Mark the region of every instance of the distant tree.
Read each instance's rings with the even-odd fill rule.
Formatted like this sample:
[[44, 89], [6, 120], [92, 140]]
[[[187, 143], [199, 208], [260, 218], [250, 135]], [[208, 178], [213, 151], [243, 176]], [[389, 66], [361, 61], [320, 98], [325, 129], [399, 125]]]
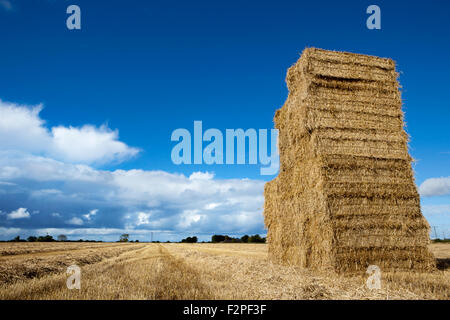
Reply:
[[135, 240], [135, 242], [139, 242], [139, 240]]
[[266, 239], [261, 237], [259, 234], [255, 234], [257, 235], [250, 236], [248, 240], [249, 243], [265, 243]]
[[198, 239], [195, 235], [194, 237], [188, 237], [184, 239], [181, 240], [182, 243], [197, 243]]
[[211, 242], [214, 243], [222, 242], [227, 243], [234, 243], [247, 242], [249, 237], [250, 236], [246, 235], [241, 238], [237, 238], [231, 237], [227, 235], [213, 235], [211, 239]]
[[37, 237], [33, 236], [29, 236], [27, 239], [28, 242], [36, 242], [37, 241]]
[[249, 241], [249, 236], [247, 235], [245, 235], [241, 237], [241, 242], [246, 243], [250, 242]]
[[55, 241], [52, 236], [47, 234], [46, 236], [39, 236], [37, 240], [39, 242], [51, 242]]
[[129, 234], [122, 234], [120, 237], [119, 243], [120, 242], [127, 242], [129, 241], [128, 237], [129, 239]]
[[23, 242], [27, 240], [25, 240], [20, 238], [20, 236], [16, 236], [16, 237], [9, 241], [14, 242]]
[[213, 235], [211, 239], [211, 240], [213, 243], [222, 242], [226, 240], [227, 239], [225, 238], [229, 236], [217, 235]]
[[67, 241], [67, 239], [68, 239], [66, 235], [62, 234], [61, 234], [57, 236], [57, 240], [60, 241]]

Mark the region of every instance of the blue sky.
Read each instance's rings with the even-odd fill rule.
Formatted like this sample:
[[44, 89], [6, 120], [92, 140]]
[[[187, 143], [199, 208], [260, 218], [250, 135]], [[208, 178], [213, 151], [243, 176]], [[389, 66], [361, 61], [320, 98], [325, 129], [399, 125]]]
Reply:
[[[274, 176], [260, 176], [260, 165], [173, 165], [170, 156], [174, 143], [170, 141], [171, 132], [179, 127], [193, 130], [193, 121], [201, 120], [205, 129], [210, 128], [273, 128], [273, 114], [287, 98], [287, 89], [284, 81], [287, 68], [295, 62], [304, 48], [310, 46], [390, 57], [397, 61], [406, 115], [407, 131], [411, 135], [410, 152], [417, 161], [414, 168], [422, 197], [423, 211], [429, 222], [450, 237], [450, 166], [448, 76], [450, 69], [449, 19], [450, 5], [447, 1], [412, 2], [408, 1], [272, 1], [124, 1], [0, 0], [0, 113], [0, 223], [0, 239], [48, 232], [52, 234], [66, 233], [71, 238], [90, 238], [114, 240], [126, 229], [136, 239], [148, 239], [149, 229], [161, 240], [177, 240], [184, 236], [195, 234], [206, 240], [212, 233], [244, 234], [265, 232], [262, 222], [263, 184]], [[367, 30], [365, 10], [371, 3], [381, 7], [382, 30]], [[81, 30], [67, 30], [66, 25], [66, 7], [75, 3], [81, 7]], [[5, 119], [14, 119], [14, 126]]]

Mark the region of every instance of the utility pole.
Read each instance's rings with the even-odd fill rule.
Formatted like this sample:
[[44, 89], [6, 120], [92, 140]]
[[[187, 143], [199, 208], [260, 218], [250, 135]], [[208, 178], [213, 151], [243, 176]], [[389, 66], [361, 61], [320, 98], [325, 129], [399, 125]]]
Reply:
[[439, 238], [437, 237], [436, 226], [432, 227], [434, 228], [435, 238], [435, 239]]

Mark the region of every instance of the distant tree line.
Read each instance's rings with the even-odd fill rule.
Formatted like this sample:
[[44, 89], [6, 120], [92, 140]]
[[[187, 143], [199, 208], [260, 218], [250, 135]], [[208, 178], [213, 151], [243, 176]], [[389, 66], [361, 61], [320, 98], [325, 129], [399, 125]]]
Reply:
[[[248, 236], [250, 235], [245, 235], [240, 238], [231, 237], [227, 235], [213, 235], [211, 239], [210, 243], [263, 243], [267, 242], [265, 237], [261, 237], [259, 234], [255, 234], [255, 235]], [[180, 241], [182, 243], [197, 243], [199, 239], [195, 236], [192, 237], [189, 237], [185, 238]], [[204, 243], [204, 241], [201, 242]], [[171, 241], [166, 241], [169, 242]]]
[[442, 239], [439, 238], [435, 239], [430, 240], [434, 243], [450, 243], [450, 239], [446, 238]]
[[241, 238], [237, 238], [231, 237], [227, 235], [213, 235], [211, 239], [212, 244], [213, 243], [220, 243], [218, 242], [227, 243], [265, 243], [266, 241], [266, 237], [262, 237], [258, 234], [256, 234], [251, 236], [247, 235], [242, 236]]
[[47, 235], [45, 236], [37, 236], [39, 237], [34, 236], [30, 236], [26, 239], [21, 239], [20, 236], [17, 236], [11, 240], [8, 241], [13, 242], [52, 242], [56, 241], [51, 235]]
[[[213, 235], [210, 242], [215, 243], [265, 243], [267, 238], [263, 237], [257, 234], [251, 236], [245, 235], [240, 238], [231, 237], [227, 235]], [[23, 239], [18, 236], [8, 241], [11, 242], [72, 242], [101, 242], [103, 241], [89, 240], [85, 240], [81, 239], [77, 240], [68, 240], [67, 236], [62, 234], [57, 236], [57, 240], [52, 237], [54, 236], [48, 235], [42, 236], [30, 236], [26, 239]], [[195, 243], [199, 242], [197, 236], [194, 236], [185, 238], [180, 241], [182, 243]], [[118, 242], [139, 242], [139, 240], [134, 240], [136, 241], [129, 240], [129, 234], [122, 234], [120, 237]], [[160, 241], [151, 241], [154, 243], [160, 243]], [[166, 241], [166, 243], [170, 243], [170, 241]]]
[[81, 239], [77, 240], [68, 240], [67, 236], [65, 235], [58, 235], [56, 241], [53, 237], [53, 236], [46, 234], [48, 235], [42, 236], [30, 236], [26, 239], [23, 239], [19, 237], [21, 236], [17, 236], [9, 241], [10, 242], [57, 242], [55, 241], [64, 242], [101, 242], [103, 241], [89, 240], [85, 240]]

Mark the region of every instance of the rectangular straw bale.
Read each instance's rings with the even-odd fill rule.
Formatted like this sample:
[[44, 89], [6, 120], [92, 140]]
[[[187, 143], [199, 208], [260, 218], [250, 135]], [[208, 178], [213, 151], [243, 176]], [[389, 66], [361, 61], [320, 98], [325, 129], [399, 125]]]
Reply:
[[298, 62], [288, 70], [286, 80], [289, 90], [288, 98], [282, 108], [276, 111], [274, 121], [279, 133], [280, 171], [276, 178], [265, 185], [264, 221], [268, 230], [269, 256], [274, 262], [293, 264], [308, 268], [341, 272], [364, 272], [369, 265], [376, 264], [383, 270], [432, 270], [436, 262], [427, 248], [429, 240], [429, 227], [420, 210], [420, 200], [414, 180], [408, 148], [408, 136], [404, 130], [402, 105], [395, 63], [390, 59], [347, 53], [308, 48], [303, 53]]
[[337, 51], [327, 50], [316, 48], [308, 48], [304, 50], [303, 55], [307, 60], [311, 58], [315, 59], [319, 59], [323, 61], [328, 61], [335, 64], [342, 63], [364, 66], [375, 67], [380, 69], [389, 70], [395, 70], [395, 64], [392, 59], [373, 56], [361, 54], [357, 54], [346, 52], [341, 52]]
[[[330, 112], [343, 112], [348, 111], [360, 113], [375, 114], [387, 116], [392, 116], [403, 117], [403, 113], [399, 105], [399, 101], [388, 99], [375, 98], [369, 99], [357, 99], [348, 95], [330, 95], [328, 97], [310, 96], [305, 100], [305, 104], [311, 109], [326, 110]], [[338, 105], [335, 101], [339, 101]]]

